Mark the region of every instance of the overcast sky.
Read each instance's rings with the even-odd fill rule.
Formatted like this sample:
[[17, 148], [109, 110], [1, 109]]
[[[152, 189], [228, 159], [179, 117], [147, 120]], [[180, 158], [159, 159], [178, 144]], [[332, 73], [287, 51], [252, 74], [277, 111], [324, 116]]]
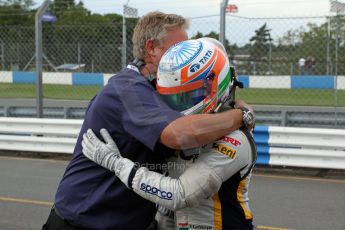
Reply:
[[[330, 0], [229, 0], [227, 4], [233, 4], [237, 5], [239, 11], [235, 14], [227, 14], [226, 23], [226, 38], [232, 43], [242, 45], [246, 44], [255, 33], [254, 31], [266, 23], [271, 32], [273, 42], [277, 42], [288, 30], [295, 30], [301, 27], [305, 27], [309, 23], [320, 24], [326, 21], [325, 16], [330, 15]], [[138, 16], [142, 16], [148, 12], [156, 10], [162, 11], [168, 13], [175, 13], [192, 19], [191, 27], [189, 31], [189, 36], [194, 36], [197, 32], [201, 32], [205, 35], [212, 31], [219, 33], [220, 17], [219, 18], [220, 8], [220, 3], [224, 0], [128, 0], [98, 0], [83, 0], [85, 7], [95, 13], [105, 14], [108, 13], [116, 13], [122, 15], [123, 9], [123, 5], [128, 2], [128, 6], [138, 9]], [[37, 5], [42, 4], [43, 0], [36, 0]], [[340, 1], [345, 3], [345, 0]]]
[[[329, 0], [229, 0], [228, 3], [237, 5], [240, 11], [235, 15], [249, 17], [275, 17], [298, 16], [313, 16], [328, 15], [330, 5]], [[157, 10], [172, 13], [177, 13], [187, 17], [196, 17], [219, 14], [220, 4], [223, 0], [129, 0], [129, 1], [128, 5], [138, 9], [139, 17], [140, 16], [150, 11]], [[93, 12], [104, 14], [105, 13], [115, 13], [122, 14], [122, 7], [128, 0], [83, 0], [86, 7]], [[37, 0], [34, 2], [41, 4], [44, 0]]]

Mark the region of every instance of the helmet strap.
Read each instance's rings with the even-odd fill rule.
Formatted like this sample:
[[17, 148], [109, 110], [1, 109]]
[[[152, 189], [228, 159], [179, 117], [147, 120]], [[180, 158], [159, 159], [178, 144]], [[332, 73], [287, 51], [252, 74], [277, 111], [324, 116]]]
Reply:
[[136, 66], [140, 71], [146, 64], [144, 61], [144, 60], [137, 58], [135, 58], [132, 62], [132, 64]]

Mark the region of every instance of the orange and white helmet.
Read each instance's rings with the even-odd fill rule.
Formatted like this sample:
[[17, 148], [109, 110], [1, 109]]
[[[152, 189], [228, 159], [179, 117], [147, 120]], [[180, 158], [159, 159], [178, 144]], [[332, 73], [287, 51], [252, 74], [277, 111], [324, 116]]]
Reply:
[[222, 44], [215, 39], [201, 38], [202, 39], [189, 40], [178, 43], [169, 48], [160, 61], [157, 74], [157, 90], [169, 105], [173, 109], [183, 112], [184, 114], [207, 113], [213, 112], [219, 103], [225, 100], [229, 94], [229, 88], [233, 79], [227, 55]]

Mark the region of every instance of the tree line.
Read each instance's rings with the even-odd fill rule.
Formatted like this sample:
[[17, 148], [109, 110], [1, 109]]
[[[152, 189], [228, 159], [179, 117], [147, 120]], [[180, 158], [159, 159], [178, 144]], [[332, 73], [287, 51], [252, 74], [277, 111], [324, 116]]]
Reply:
[[[303, 28], [291, 29], [279, 38], [273, 38], [269, 26], [265, 23], [255, 31], [247, 43], [242, 46], [231, 44], [226, 38], [225, 47], [233, 63], [238, 66], [239, 72], [243, 74], [277, 74], [281, 75], [298, 74], [298, 70], [291, 71], [291, 66], [286, 63], [296, 63], [300, 57], [313, 57], [315, 61], [315, 74], [327, 74], [335, 74], [336, 51], [338, 55], [338, 75], [345, 75], [345, 16], [330, 17], [323, 23], [318, 25], [310, 23]], [[47, 60], [56, 65], [67, 63], [86, 64], [85, 71], [100, 72], [115, 72], [121, 69], [122, 27], [122, 16], [117, 14], [99, 14], [93, 13], [85, 7], [82, 1], [66, 0], [56, 0], [49, 6], [49, 12], [53, 13], [59, 19], [54, 23], [43, 23], [43, 50]], [[1, 65], [3, 69], [12, 69], [14, 65], [20, 70], [34, 68], [28, 64], [35, 52], [34, 19], [36, 11], [34, 2], [30, 0], [6, 0], [0, 2], [0, 33]], [[131, 38], [133, 29], [138, 19], [127, 19], [127, 48], [128, 60], [132, 59], [131, 54], [132, 45]], [[192, 38], [207, 36], [218, 39], [219, 34], [213, 31], [207, 34], [197, 32]], [[45, 65], [46, 70], [51, 70], [50, 65]], [[336, 34], [338, 38], [336, 48]]]

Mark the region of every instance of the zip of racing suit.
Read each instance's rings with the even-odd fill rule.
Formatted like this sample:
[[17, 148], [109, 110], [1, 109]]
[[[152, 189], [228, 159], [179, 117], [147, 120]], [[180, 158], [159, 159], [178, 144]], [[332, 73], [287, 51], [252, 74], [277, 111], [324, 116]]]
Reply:
[[[133, 162], [118, 155], [114, 160], [116, 164], [109, 163], [105, 165], [91, 158], [87, 152], [83, 153], [92, 160], [115, 172], [119, 179], [140, 196], [166, 208], [176, 211], [175, 214], [176, 228], [187, 229], [228, 229], [232, 223], [226, 223], [228, 216], [224, 210], [235, 208], [230, 206], [236, 206], [237, 213], [240, 213], [238, 218], [242, 218], [251, 222], [252, 216], [248, 204], [248, 188], [250, 177], [250, 173], [256, 159], [256, 152], [251, 135], [241, 130], [237, 130], [214, 142], [202, 148], [199, 155], [196, 159], [188, 160], [184, 160], [180, 157], [175, 160], [175, 165], [168, 170], [170, 174], [179, 178], [174, 179], [152, 171], [145, 167], [141, 167], [137, 168]], [[224, 185], [223, 192], [232, 191], [228, 196], [233, 198], [230, 202], [226, 198], [222, 200], [219, 193]], [[237, 227], [243, 225], [243, 223], [238, 223]], [[231, 185], [235, 181], [237, 185]], [[169, 229], [165, 225], [163, 229]], [[95, 135], [92, 139], [98, 138]], [[222, 215], [227, 215], [223, 219]], [[226, 187], [235, 187], [230, 189]]]

